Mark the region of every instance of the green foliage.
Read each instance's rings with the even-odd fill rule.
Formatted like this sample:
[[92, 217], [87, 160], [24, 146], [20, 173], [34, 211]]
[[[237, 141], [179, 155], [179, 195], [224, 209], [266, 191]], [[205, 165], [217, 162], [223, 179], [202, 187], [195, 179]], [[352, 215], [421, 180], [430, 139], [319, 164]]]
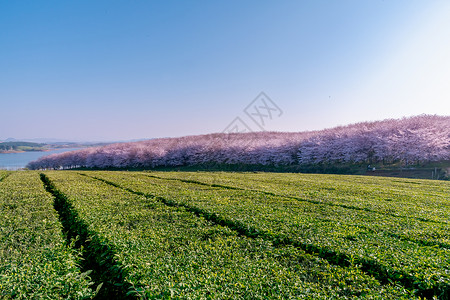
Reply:
[[44, 189], [37, 173], [33, 172], [14, 172], [0, 183], [0, 299], [80, 299], [91, 298], [93, 294], [89, 277], [81, 273], [76, 263], [76, 255], [65, 244], [56, 212], [53, 208], [53, 199]]
[[428, 297], [435, 295], [443, 299], [449, 298], [450, 239], [449, 235], [450, 205], [448, 198], [450, 187], [449, 183], [423, 180], [404, 180], [353, 176], [281, 174], [197, 173], [153, 173], [142, 174], [96, 172], [88, 174], [150, 197], [154, 197], [168, 204], [183, 207], [236, 230], [248, 236], [257, 237], [277, 243], [290, 244], [344, 267], [354, 265], [383, 282], [395, 282], [408, 288], [416, 290], [416, 294]]
[[449, 299], [450, 270], [450, 183], [441, 181], [354, 176], [297, 174], [205, 172], [165, 172], [49, 171], [42, 174], [27, 171], [21, 172], [0, 172], [0, 299], [92, 299], [96, 293], [98, 299], [346, 299]]
[[[83, 222], [88, 225], [89, 237], [101, 242], [114, 252], [114, 264], [122, 270], [125, 285], [129, 286], [128, 295], [152, 299], [166, 298], [197, 299], [205, 298], [214, 299], [271, 299], [275, 298], [340, 299], [362, 298], [371, 299], [408, 299], [413, 298], [408, 291], [398, 285], [382, 284], [377, 280], [361, 271], [356, 265], [342, 266], [333, 265], [315, 255], [309, 254], [295, 246], [278, 244], [263, 238], [243, 236], [240, 232], [206, 219], [182, 207], [167, 205], [158, 199], [136, 194], [107, 184], [101, 181], [71, 172], [45, 172], [56, 190], [65, 197]], [[119, 182], [123, 175], [112, 174]], [[128, 181], [139, 180], [129, 176]], [[107, 173], [94, 173], [98, 175]]]
[[0, 151], [41, 151], [45, 148], [46, 144], [35, 143], [29, 142], [2, 142], [4, 143], [0, 143]]
[[6, 178], [8, 175], [9, 177], [10, 172], [4, 170], [0, 170], [0, 182]]

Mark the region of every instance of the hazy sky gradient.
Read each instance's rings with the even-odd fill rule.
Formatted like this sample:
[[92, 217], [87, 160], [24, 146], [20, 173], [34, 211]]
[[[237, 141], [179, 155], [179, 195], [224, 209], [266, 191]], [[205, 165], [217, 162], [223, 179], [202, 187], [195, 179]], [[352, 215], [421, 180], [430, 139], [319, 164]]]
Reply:
[[122, 140], [221, 132], [236, 116], [246, 117], [242, 110], [263, 90], [284, 112], [282, 116], [266, 125], [268, 130], [295, 131], [318, 129], [362, 121], [426, 114], [450, 115], [450, 1], [330, 1], [109, 1], [0, 1], [0, 139], [46, 137], [79, 140]]

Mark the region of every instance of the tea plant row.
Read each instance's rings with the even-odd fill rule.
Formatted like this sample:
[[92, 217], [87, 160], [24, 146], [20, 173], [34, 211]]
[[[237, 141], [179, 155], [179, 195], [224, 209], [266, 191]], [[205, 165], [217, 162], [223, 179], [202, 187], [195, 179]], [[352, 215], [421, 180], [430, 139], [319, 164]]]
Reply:
[[[306, 201], [261, 192], [242, 189], [228, 189], [218, 186], [209, 186], [192, 182], [186, 182], [155, 178], [155, 173], [147, 174], [139, 174], [103, 172], [88, 172], [87, 175], [102, 179], [109, 183], [150, 197], [159, 197], [164, 202], [184, 207], [239, 230], [250, 236], [260, 237], [266, 240], [294, 245], [311, 253], [316, 253], [330, 262], [344, 266], [356, 266], [381, 281], [393, 281], [415, 290], [418, 295], [427, 296], [437, 295], [442, 298], [448, 297], [450, 278], [450, 251], [448, 247], [448, 222], [422, 220], [415, 217], [396, 216], [395, 205], [391, 214], [386, 214], [317, 202], [314, 198]], [[365, 186], [357, 181], [353, 185], [355, 191]], [[395, 203], [397, 197], [394, 192], [389, 195]], [[355, 198], [353, 206], [357, 207], [359, 199]], [[424, 191], [424, 197], [429, 197], [429, 191]], [[274, 180], [284, 175], [276, 174]], [[438, 197], [437, 202], [444, 201]], [[337, 184], [340, 178], [335, 178]], [[296, 175], [301, 179], [303, 175]]]
[[[90, 240], [97, 240], [108, 247], [113, 254], [113, 265], [121, 270], [128, 295], [150, 298], [167, 298], [198, 299], [202, 298], [219, 299], [284, 299], [295, 298], [318, 299], [350, 299], [354, 298], [381, 299], [408, 299], [413, 296], [401, 286], [382, 283], [353, 266], [337, 266], [291, 245], [275, 245], [272, 241], [261, 238], [246, 237], [231, 229], [204, 218], [183, 207], [167, 205], [159, 199], [133, 193], [98, 180], [71, 172], [46, 172], [45, 174], [59, 197], [63, 197], [77, 214], [73, 224], [87, 224], [87, 233]], [[126, 175], [111, 175], [118, 180]], [[126, 177], [131, 182], [136, 178]], [[108, 173], [94, 173], [99, 176]]]
[[57, 213], [53, 207], [53, 198], [44, 189], [38, 173], [32, 172], [13, 172], [5, 179], [0, 172], [0, 178], [4, 178], [0, 183], [0, 299], [80, 299], [93, 297], [92, 283], [87, 273], [83, 273], [77, 264], [78, 258], [77, 254], [66, 245]]

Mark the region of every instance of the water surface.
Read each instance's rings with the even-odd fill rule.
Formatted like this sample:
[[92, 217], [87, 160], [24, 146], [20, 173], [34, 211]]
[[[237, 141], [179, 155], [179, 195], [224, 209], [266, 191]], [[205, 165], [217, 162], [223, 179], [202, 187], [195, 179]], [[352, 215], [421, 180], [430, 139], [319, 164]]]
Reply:
[[35, 160], [43, 156], [49, 155], [51, 154], [67, 152], [68, 151], [78, 150], [81, 148], [66, 148], [62, 149], [57, 149], [49, 151], [38, 151], [15, 153], [0, 153], [0, 169], [15, 170], [23, 168], [30, 162]]

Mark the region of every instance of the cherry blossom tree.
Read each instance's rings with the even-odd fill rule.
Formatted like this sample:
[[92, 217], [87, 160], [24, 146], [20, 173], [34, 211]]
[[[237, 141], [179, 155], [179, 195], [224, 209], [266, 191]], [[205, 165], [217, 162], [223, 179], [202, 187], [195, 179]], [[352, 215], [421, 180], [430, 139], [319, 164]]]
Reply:
[[376, 122], [365, 122], [317, 131], [294, 133], [268, 132], [240, 133], [222, 133], [174, 138], [166, 138], [130, 143], [121, 143], [46, 156], [28, 164], [29, 169], [66, 169], [82, 167], [93, 168], [127, 168], [132, 167], [153, 168], [163, 166], [184, 166], [206, 164], [286, 165], [343, 164], [353, 163], [382, 164], [400, 162], [406, 165], [423, 162], [446, 160], [450, 160], [450, 117], [426, 115], [394, 120], [390, 119]]

